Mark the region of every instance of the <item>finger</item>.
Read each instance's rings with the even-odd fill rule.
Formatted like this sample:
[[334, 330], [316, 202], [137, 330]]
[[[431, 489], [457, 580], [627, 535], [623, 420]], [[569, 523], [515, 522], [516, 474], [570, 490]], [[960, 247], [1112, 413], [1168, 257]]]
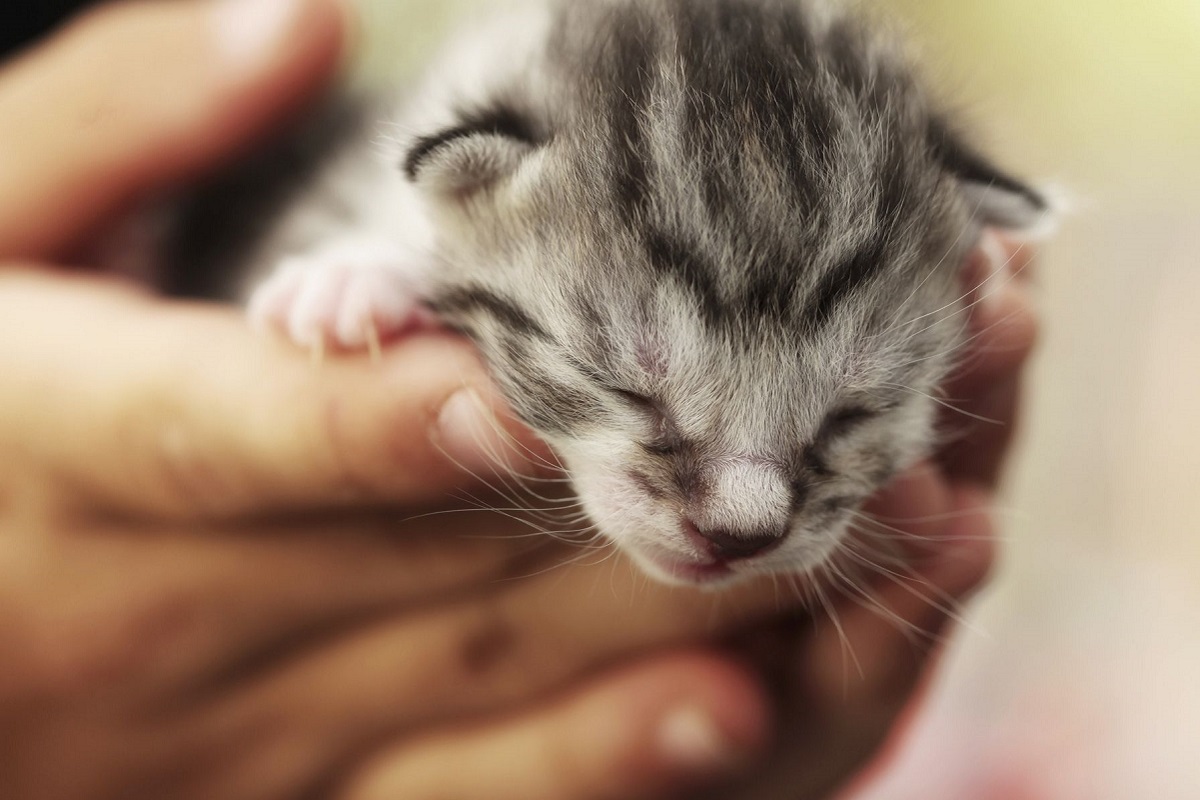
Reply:
[[[864, 719], [889, 720], [906, 702], [924, 671], [930, 654], [938, 649], [948, 624], [959, 618], [959, 610], [966, 599], [985, 582], [996, 558], [994, 527], [988, 511], [991, 495], [979, 489], [960, 488], [950, 496], [949, 511], [943, 517], [934, 550], [904, 574], [891, 569], [875, 579], [873, 587], [861, 585], [857, 591], [847, 590], [845, 599], [836, 609], [842, 630], [823, 629], [812, 639], [806, 661], [810, 701]], [[848, 658], [854, 662], [854, 669], [847, 671]]]
[[989, 233], [969, 256], [964, 271], [964, 283], [971, 289], [966, 299], [969, 309], [968, 339], [962, 366], [954, 377], [953, 389], [966, 394], [998, 377], [1011, 374], [1025, 363], [1037, 342], [1038, 324], [1031, 280], [1035, 251], [1030, 245], [1006, 240], [997, 234]]
[[905, 563], [919, 562], [935, 554], [944, 543], [947, 520], [953, 513], [953, 492], [938, 464], [926, 461], [915, 465], [895, 478], [866, 503], [844, 545], [843, 554], [850, 560], [852, 568], [861, 567], [871, 558], [889, 561], [899, 559]]
[[959, 482], [994, 487], [1002, 471], [1006, 455], [1017, 430], [1022, 374], [1037, 341], [1039, 325], [1028, 281], [1019, 277], [1027, 272], [1033, 251], [991, 237], [976, 255], [972, 273], [989, 275], [974, 293], [969, 338], [961, 367], [945, 388], [949, 406], [941, 415], [948, 442], [938, 457], [947, 475]]
[[[493, 712], [564, 686], [598, 667], [653, 649], [709, 641], [745, 623], [776, 615], [785, 604], [770, 583], [718, 594], [646, 584], [643, 576], [623, 558], [614, 558], [599, 564], [569, 566], [520, 580], [501, 581], [461, 604], [380, 620], [330, 643], [301, 661], [283, 666], [241, 703], [237, 712], [252, 718], [285, 719], [298, 730], [317, 725], [325, 737], [352, 736], [372, 724], [386, 726], [401, 718], [415, 729]], [[419, 694], [403, 689], [412, 686], [424, 687]]]
[[847, 592], [834, 608], [837, 625], [818, 619], [818, 625], [782, 667], [790, 701], [777, 739], [789, 745], [756, 782], [754, 797], [828, 797], [840, 791], [899, 730], [898, 722], [907, 709], [915, 707], [923, 683], [928, 679], [956, 610], [985, 580], [995, 558], [991, 524], [984, 508], [989, 496], [980, 490], [963, 489], [951, 495], [951, 514], [945, 518], [937, 554], [928, 554], [917, 568], [902, 577], [885, 574], [859, 593]]
[[960, 485], [971, 484], [995, 489], [1003, 475], [1010, 449], [1019, 432], [1021, 402], [1023, 394], [1023, 386], [1019, 376], [993, 385], [995, 386], [963, 405], [981, 419], [959, 424], [953, 433], [953, 438], [937, 456], [947, 476]]
[[171, 185], [192, 176], [254, 138], [290, 112], [328, 80], [339, 60], [346, 24], [341, 4], [335, 0], [190, 0], [186, 2], [110, 2], [77, 20], [53, 39], [0, 70], [0, 153], [0, 257], [47, 258], [65, 252], [107, 215], [148, 190]]
[[[687, 644], [716, 637], [786, 610], [790, 599], [777, 593], [774, 583], [744, 587], [718, 595], [648, 583], [625, 559], [582, 553], [592, 561], [521, 581], [496, 584], [488, 595], [458, 606], [400, 619], [389, 619], [344, 638], [303, 662], [280, 671], [244, 706], [250, 714], [290, 719], [297, 728], [316, 723], [331, 737], [336, 730], [348, 735], [374, 718], [379, 725], [399, 714], [413, 725], [437, 724], [491, 711], [563, 685], [582, 672], [650, 648]], [[928, 492], [946, 494], [944, 483], [932, 468], [927, 468]], [[427, 690], [415, 696], [398, 691], [398, 686], [423, 685]], [[933, 511], [942, 521], [955, 516], [953, 507]], [[912, 507], [912, 514], [930, 514], [924, 505]], [[895, 514], [909, 513], [904, 508], [892, 507]], [[320, 687], [341, 687], [334, 693]], [[416, 653], [411, 643], [423, 643]]]
[[547, 707], [486, 724], [452, 729], [442, 734], [400, 744], [374, 757], [346, 788], [334, 796], [341, 800], [429, 799], [449, 797], [494, 800], [580, 800], [666, 796], [727, 775], [747, 766], [766, 738], [768, 711], [761, 690], [741, 669], [703, 655], [680, 655], [625, 669], [574, 691]]
[[[14, 579], [42, 587], [40, 604], [13, 616], [28, 619], [33, 641], [29, 656], [45, 666], [39, 679], [54, 685], [102, 675], [138, 676], [135, 682], [149, 707], [181, 695], [210, 697], [212, 692], [293, 658], [316, 643], [408, 609], [452, 603], [519, 570], [537, 569], [546, 553], [499, 538], [463, 535], [472, 529], [459, 515], [423, 521], [420, 532], [407, 531], [392, 515], [321, 520], [198, 534], [193, 530], [155, 529], [162, 535], [148, 536], [124, 523], [94, 528], [65, 542], [35, 542]], [[492, 533], [495, 522], [476, 520]], [[8, 599], [18, 601], [24, 596], [18, 590]]]
[[[253, 333], [234, 309], [166, 303], [96, 280], [10, 270], [0, 273], [0, 338], [18, 344], [0, 353], [0, 401], [9, 423], [0, 428], [0, 440], [54, 476], [60, 502], [124, 513], [152, 513], [174, 518], [260, 515], [270, 511], [363, 503], [421, 505], [440, 502], [470, 474], [493, 468], [532, 469], [532, 438], [506, 414], [471, 346], [450, 335], [415, 336], [393, 347], [380, 365], [363, 358], [332, 359], [315, 370], [306, 355], [281, 342]], [[46, 484], [29, 475], [31, 487]]]

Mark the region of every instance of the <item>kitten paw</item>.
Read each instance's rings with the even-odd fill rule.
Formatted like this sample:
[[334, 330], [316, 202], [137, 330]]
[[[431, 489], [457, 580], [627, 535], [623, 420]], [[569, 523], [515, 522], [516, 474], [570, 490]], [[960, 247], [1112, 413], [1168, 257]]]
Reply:
[[314, 254], [288, 258], [281, 262], [272, 276], [252, 294], [248, 311], [251, 321], [257, 326], [279, 330], [297, 344], [320, 352], [328, 345], [344, 350], [377, 349], [380, 341], [392, 338], [423, 322], [414, 271], [396, 248], [356, 243], [332, 247]]

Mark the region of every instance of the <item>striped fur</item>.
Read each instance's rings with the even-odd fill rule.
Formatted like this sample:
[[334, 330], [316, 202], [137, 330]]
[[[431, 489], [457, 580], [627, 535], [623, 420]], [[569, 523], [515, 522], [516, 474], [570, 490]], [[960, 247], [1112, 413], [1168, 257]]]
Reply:
[[[835, 549], [851, 511], [898, 470], [926, 453], [932, 440], [936, 387], [953, 364], [964, 322], [957, 266], [985, 224], [1026, 225], [1044, 211], [1037, 195], [976, 156], [932, 105], [895, 43], [829, 5], [787, 0], [582, 0], [552, 4], [506, 20], [505, 34], [487, 28], [449, 54], [393, 120], [403, 132], [390, 158], [390, 192], [409, 192], [403, 214], [419, 213], [432, 231], [425, 300], [478, 343], [516, 410], [556, 446], [599, 528], [660, 578], [717, 583], [757, 572], [812, 570]], [[712, 558], [688, 531], [779, 542], [770, 552], [711, 568]]]

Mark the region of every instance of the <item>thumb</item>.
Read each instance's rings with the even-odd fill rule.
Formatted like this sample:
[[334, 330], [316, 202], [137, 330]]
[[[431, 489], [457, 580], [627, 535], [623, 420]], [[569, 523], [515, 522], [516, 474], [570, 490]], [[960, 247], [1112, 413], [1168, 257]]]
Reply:
[[57, 36], [0, 69], [0, 181], [0, 257], [45, 259], [63, 255], [107, 216], [141, 194], [189, 178], [267, 130], [331, 77], [339, 61], [347, 22], [338, 0], [188, 0], [184, 2], [125, 2], [110, 3], [77, 19]]
[[[389, 350], [379, 365], [363, 359], [334, 359], [315, 369], [296, 349], [252, 332], [235, 309], [165, 302], [97, 278], [10, 267], [0, 271], [0, 409], [0, 456], [0, 471], [41, 499], [78, 510], [175, 519], [220, 519], [356, 505], [419, 507], [443, 503], [467, 481], [501, 482], [508, 471], [527, 473], [543, 458], [530, 434], [508, 415], [469, 343], [444, 335], [414, 336]], [[63, 496], [47, 496], [49, 486]]]

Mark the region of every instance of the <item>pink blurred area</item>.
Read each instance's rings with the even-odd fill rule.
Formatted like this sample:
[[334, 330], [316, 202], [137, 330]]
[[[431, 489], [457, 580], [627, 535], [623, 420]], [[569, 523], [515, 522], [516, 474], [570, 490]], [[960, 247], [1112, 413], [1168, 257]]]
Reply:
[[1062, 0], [1051, 5], [1015, 0], [1000, 4], [966, 4], [935, 0], [897, 0], [891, 4], [909, 18], [949, 93], [962, 97], [1005, 160], [1068, 187], [1074, 206], [1039, 266], [1038, 295], [1046, 322], [1046, 335], [1031, 376], [1027, 422], [1001, 510], [1007, 540], [1005, 564], [953, 647], [925, 708], [877, 782], [850, 795], [856, 800], [1189, 800], [1200, 798], [1200, 311], [1200, 6], [1191, 0], [1166, 0], [1150, 5]]
[[1059, 573], [1076, 594], [1053, 610], [1032, 602], [1006, 610], [994, 623], [980, 619], [992, 632], [985, 638], [969, 635], [958, 643], [922, 714], [905, 734], [873, 783], [846, 796], [845, 800], [1189, 800], [1200, 797], [1200, 688], [1197, 684], [1197, 665], [1200, 658], [1200, 603], [1194, 582], [1173, 571], [1142, 563], [1118, 576], [1087, 560]]
[[[924, 708], [878, 781], [853, 793], [853, 800], [1195, 800], [1200, 797], [1200, 236], [1200, 2], [1183, 0], [1138, 4], [1114, 0], [1007, 0], [999, 4], [954, 0], [876, 0], [869, 6], [908, 25], [929, 75], [1004, 164], [1022, 175], [1065, 187], [1072, 203], [1059, 235], [1042, 255], [1036, 290], [1046, 322], [1045, 338], [1030, 377], [1028, 413], [1017, 458], [1000, 509], [1006, 536], [1004, 565], [956, 638]], [[410, 62], [420, 54], [388, 20], [405, 19], [405, 30], [421, 30], [422, 47], [451, 16], [488, 0], [362, 0], [376, 45], [367, 70], [388, 72], [387, 53], [404, 52]]]

